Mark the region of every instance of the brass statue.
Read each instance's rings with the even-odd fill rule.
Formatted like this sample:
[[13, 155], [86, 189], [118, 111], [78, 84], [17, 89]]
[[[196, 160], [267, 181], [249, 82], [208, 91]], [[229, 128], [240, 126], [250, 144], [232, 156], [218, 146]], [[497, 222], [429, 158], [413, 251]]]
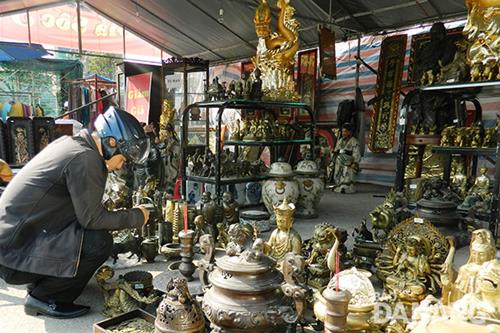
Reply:
[[467, 55], [466, 55], [468, 44], [464, 41], [455, 43], [457, 49], [454, 56], [452, 62], [447, 65], [443, 65], [442, 60], [438, 60], [440, 68], [440, 72], [438, 76], [438, 81], [441, 83], [450, 83], [465, 82], [468, 77], [470, 69], [467, 63]]
[[233, 196], [231, 192], [224, 192], [222, 197], [223, 205], [224, 223], [228, 224], [228, 225], [236, 223], [240, 222], [239, 221], [239, 206], [237, 202], [235, 201]]
[[465, 197], [467, 193], [467, 177], [465, 173], [465, 167], [463, 163], [460, 163], [456, 166], [454, 174], [450, 177], [452, 190], [458, 195], [462, 201]]
[[227, 231], [227, 226], [223, 223], [219, 223], [216, 225], [218, 234], [217, 237], [217, 242], [218, 246], [225, 249], [229, 241], [229, 237]]
[[103, 266], [95, 273], [95, 278], [97, 282], [104, 294], [104, 308], [103, 313], [105, 316], [112, 317], [140, 308], [145, 304], [154, 304], [159, 298], [155, 293], [145, 296], [142, 295], [132, 287], [131, 283], [127, 281], [121, 276], [114, 282], [108, 282], [114, 275], [113, 269], [108, 266]]
[[455, 134], [454, 146], [457, 147], [467, 147], [469, 144], [469, 136], [467, 128], [463, 127], [459, 127], [461, 128], [457, 128]]
[[497, 143], [497, 129], [495, 128], [486, 128], [485, 131], [482, 147], [485, 148], [489, 148], [496, 147]]
[[481, 166], [480, 170], [480, 175], [476, 178], [473, 185], [469, 190], [467, 195], [463, 202], [458, 208], [461, 209], [469, 209], [481, 203], [488, 206], [491, 199], [491, 193], [489, 188], [491, 183], [490, 179], [487, 175], [487, 168]]
[[420, 302], [429, 294], [437, 293], [441, 287], [440, 276], [444, 263], [452, 260], [454, 253], [454, 243], [450, 240], [446, 240], [442, 234], [428, 221], [415, 220], [411, 218], [393, 228], [387, 239], [383, 251], [376, 259], [377, 275], [384, 283], [384, 288], [389, 297], [393, 300], [400, 301], [404, 304], [408, 305], [414, 302]]
[[494, 239], [490, 231], [485, 229], [479, 229], [472, 232], [469, 258], [466, 264], [459, 268], [458, 275], [455, 279], [455, 274], [452, 270], [452, 262], [448, 263], [443, 267], [443, 271], [445, 278], [443, 282], [442, 300], [444, 304], [450, 304], [460, 299], [467, 293], [477, 293], [477, 283], [478, 275], [482, 265], [486, 262], [495, 259], [496, 251]]
[[298, 232], [293, 229], [295, 206], [294, 204], [288, 202], [286, 197], [282, 204], [275, 206], [274, 210], [276, 215], [276, 220], [277, 228], [272, 233], [269, 239], [265, 244], [264, 249], [266, 254], [269, 255], [275, 259], [280, 263], [288, 252], [292, 252], [297, 255], [301, 255], [302, 241]]
[[206, 223], [204, 218], [203, 215], [199, 215], [194, 218], [195, 229], [195, 233], [193, 237], [193, 242], [194, 244], [198, 243], [200, 237], [204, 235], [205, 234], [209, 234], [213, 236], [211, 237], [215, 237], [215, 231], [213, 230], [213, 226], [210, 225]]
[[444, 128], [442, 132], [441, 133], [441, 138], [440, 145], [446, 147], [454, 146], [455, 140], [455, 135], [456, 127], [454, 126], [449, 126], [445, 128]]
[[262, 82], [262, 91], [265, 98], [272, 100], [299, 100], [298, 96], [295, 91], [293, 76], [293, 67], [295, 63], [295, 55], [299, 47], [298, 30], [301, 24], [293, 17], [295, 10], [290, 4], [290, 0], [277, 0], [277, 6], [280, 11], [276, 27], [277, 31], [272, 33], [270, 26], [272, 16], [270, 8], [266, 0], [260, 0], [254, 19], [256, 33], [259, 39], [256, 55], [252, 60], [256, 68], [260, 70]]
[[484, 133], [484, 129], [480, 126], [475, 126], [471, 128], [471, 140], [470, 147], [475, 148], [479, 148], [483, 145], [482, 144]]
[[500, 48], [500, 2], [496, 0], [467, 0], [466, 3], [468, 10], [468, 18], [465, 26], [463, 32], [469, 42], [468, 59], [471, 65], [471, 81], [488, 80], [497, 80], [499, 75], [498, 71]]
[[207, 191], [201, 194], [201, 198], [199, 203], [197, 203], [198, 213], [199, 214], [203, 215], [204, 219], [207, 224], [212, 226], [215, 228], [217, 223], [220, 222], [220, 206], [212, 199], [211, 192]]
[[453, 311], [457, 316], [469, 320], [477, 317], [493, 319], [500, 319], [500, 261], [497, 259], [493, 259], [481, 265], [478, 273], [476, 286], [477, 290], [472, 293], [468, 293], [459, 300], [453, 304]]
[[236, 223], [229, 226], [227, 233], [228, 237], [228, 242], [226, 246], [225, 245], [226, 254], [233, 256], [241, 253], [251, 248], [254, 233], [255, 233], [254, 229], [248, 224], [244, 224]]
[[498, 259], [494, 259], [481, 265], [478, 274], [476, 291], [465, 295], [451, 306], [442, 306], [433, 296], [428, 296], [415, 310], [413, 314], [412, 321], [408, 326], [406, 332], [415, 333], [447, 333], [451, 332], [456, 333], [488, 333], [500, 331], [500, 263]]
[[336, 236], [336, 228], [329, 224], [325, 223], [322, 223], [315, 226], [312, 241], [312, 249], [308, 259], [306, 259], [306, 270], [308, 274], [307, 283], [313, 287], [319, 289], [327, 285], [330, 279], [330, 271], [327, 266], [327, 256], [335, 241], [337, 249], [339, 245], [339, 241]]

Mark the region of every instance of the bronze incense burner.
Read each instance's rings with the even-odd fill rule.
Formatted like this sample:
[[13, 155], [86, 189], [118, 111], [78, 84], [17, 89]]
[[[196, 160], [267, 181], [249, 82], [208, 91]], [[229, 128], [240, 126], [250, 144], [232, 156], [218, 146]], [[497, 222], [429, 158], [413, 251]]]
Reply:
[[[212, 331], [217, 332], [274, 333], [285, 332], [288, 324], [295, 324], [304, 309], [305, 291], [299, 282], [304, 263], [303, 257], [289, 253], [283, 263], [283, 270], [286, 274], [285, 278], [275, 267], [277, 262], [263, 253], [264, 242], [258, 238], [254, 243], [251, 250], [246, 250], [240, 254], [226, 255], [214, 261], [215, 244], [213, 238], [209, 235], [203, 235], [200, 240], [200, 246], [206, 256], [199, 262], [200, 278], [205, 287], [205, 294], [203, 300], [203, 311], [211, 323]], [[292, 304], [292, 298], [295, 303], [296, 312]], [[284, 278], [286, 283], [282, 285]]]

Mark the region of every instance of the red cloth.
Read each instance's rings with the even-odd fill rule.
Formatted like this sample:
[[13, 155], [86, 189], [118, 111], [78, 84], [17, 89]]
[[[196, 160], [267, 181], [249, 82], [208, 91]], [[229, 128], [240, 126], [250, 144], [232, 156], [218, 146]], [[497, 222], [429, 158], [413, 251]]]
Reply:
[[[100, 102], [97, 102], [97, 114], [100, 114], [104, 113], [104, 106], [102, 101], [98, 101]], [[101, 98], [102, 96], [100, 91], [97, 91], [96, 94], [96, 98], [97, 100]]]
[[181, 193], [181, 186], [182, 182], [180, 176], [176, 181], [174, 188], [173, 199], [180, 199], [182, 198]]

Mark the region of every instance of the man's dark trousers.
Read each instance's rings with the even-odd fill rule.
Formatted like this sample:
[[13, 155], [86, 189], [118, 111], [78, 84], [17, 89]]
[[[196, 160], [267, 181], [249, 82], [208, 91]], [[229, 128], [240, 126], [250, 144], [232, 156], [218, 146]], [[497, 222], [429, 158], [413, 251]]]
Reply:
[[84, 235], [81, 256], [76, 276], [72, 278], [59, 278], [18, 271], [6, 267], [0, 266], [0, 277], [9, 284], [17, 285], [24, 284], [29, 284], [27, 288], [30, 295], [42, 301], [48, 302], [52, 301], [58, 303], [73, 303], [75, 299], [79, 297], [83, 290], [94, 273], [107, 259], [110, 255], [112, 250], [113, 240], [109, 232], [104, 230], [85, 230]]

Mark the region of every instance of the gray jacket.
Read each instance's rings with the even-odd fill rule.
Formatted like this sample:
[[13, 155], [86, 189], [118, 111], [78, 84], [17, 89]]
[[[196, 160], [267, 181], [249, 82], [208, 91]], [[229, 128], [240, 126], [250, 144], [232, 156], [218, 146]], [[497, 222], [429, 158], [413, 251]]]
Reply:
[[71, 277], [76, 276], [83, 239], [84, 229], [96, 229], [113, 230], [127, 228], [137, 228], [143, 226], [144, 218], [141, 210], [136, 208], [127, 210], [112, 212], [106, 210], [101, 204], [107, 176], [107, 171], [104, 160], [97, 150], [97, 146], [89, 133], [85, 130], [75, 137], [65, 136], [53, 142], [37, 155], [13, 178], [0, 198], [0, 265], [21, 271], [58, 277]]

